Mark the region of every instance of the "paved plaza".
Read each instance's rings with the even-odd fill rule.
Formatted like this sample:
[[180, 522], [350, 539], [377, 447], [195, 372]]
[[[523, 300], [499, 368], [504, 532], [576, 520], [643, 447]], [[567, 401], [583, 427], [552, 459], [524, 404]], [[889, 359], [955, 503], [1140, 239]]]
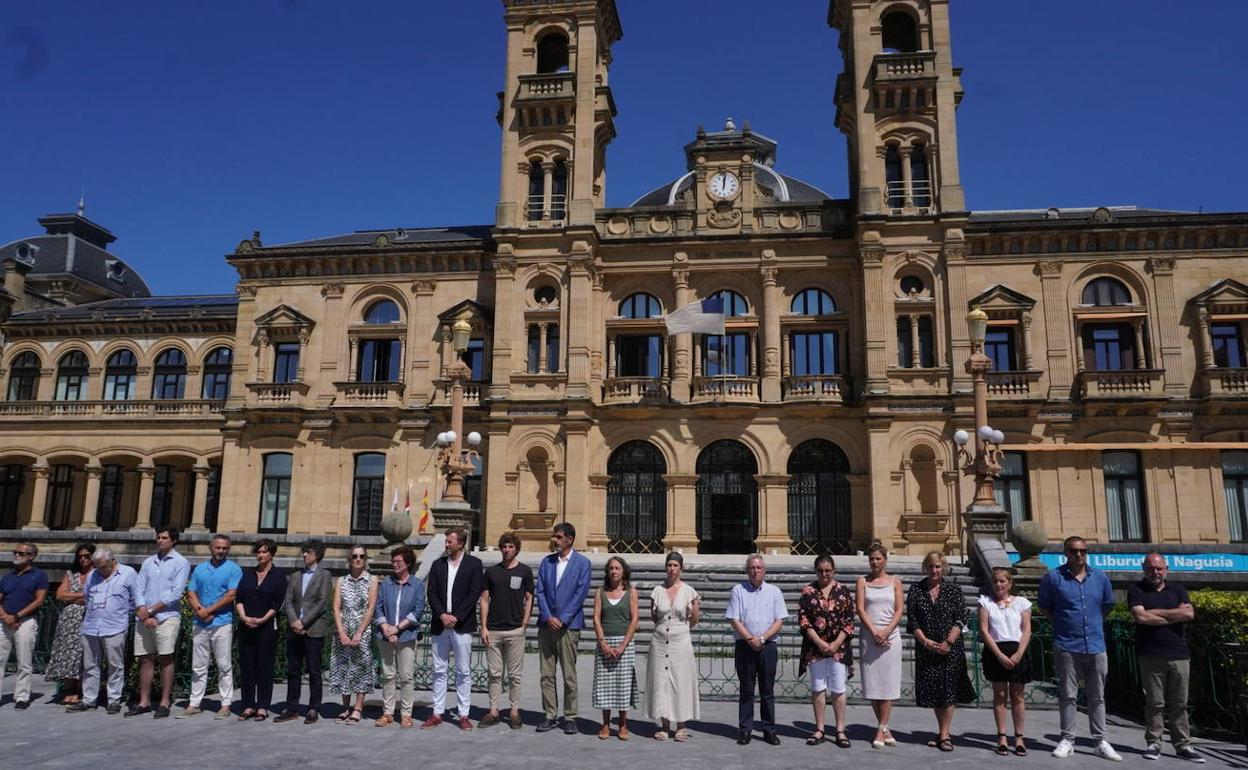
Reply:
[[[103, 760], [107, 767], [161, 770], [180, 768], [326, 768], [415, 767], [602, 768], [675, 762], [723, 770], [766, 767], [811, 768], [840, 764], [881, 770], [922, 766], [1019, 768], [1033, 766], [1077, 768], [1114, 766], [1094, 756], [1086, 735], [1086, 719], [1081, 715], [1078, 753], [1066, 761], [1052, 759], [1048, 754], [1057, 739], [1057, 711], [1036, 709], [1027, 714], [1032, 753], [1027, 758], [994, 755], [995, 730], [990, 709], [961, 709], [954, 721], [956, 751], [944, 754], [925, 745], [935, 725], [929, 709], [897, 708], [890, 723], [899, 745], [879, 752], [869, 747], [874, 725], [869, 706], [849, 706], [851, 749], [840, 749], [829, 743], [810, 748], [803, 742], [814, 726], [808, 704], [784, 703], [776, 705], [781, 746], [773, 747], [756, 740], [744, 748], [736, 745], [736, 702], [702, 701], [702, 720], [691, 724], [692, 738], [686, 743], [652, 741], [654, 729], [645, 719], [632, 719], [633, 739], [626, 742], [597, 739], [598, 715], [591, 707], [592, 659], [580, 656], [580, 735], [538, 734], [532, 729], [541, 720], [536, 656], [527, 656], [523, 704], [526, 727], [520, 731], [498, 726], [465, 734], [449, 722], [431, 730], [373, 727], [372, 722], [380, 709], [380, 691], [370, 695], [366, 721], [349, 727], [324, 719], [307, 727], [300, 721], [282, 724], [215, 720], [210, 714], [155, 722], [149, 715], [128, 719], [97, 711], [71, 715], [47, 701], [53, 689], [40, 681], [34, 690], [38, 697], [27, 711], [16, 711], [7, 697], [0, 711], [0, 768], [82, 768]], [[1154, 769], [1194, 766], [1174, 757], [1170, 745], [1158, 763], [1142, 759], [1142, 727], [1110, 718], [1110, 737], [1125, 758], [1123, 765]], [[1248, 768], [1245, 746], [1198, 740], [1196, 745], [1209, 760], [1205, 767]], [[485, 712], [486, 694], [473, 693], [473, 723]], [[417, 721], [428, 716], [428, 691], [418, 692]], [[327, 692], [322, 716], [338, 713]], [[282, 697], [285, 686], [277, 684], [275, 696]]]

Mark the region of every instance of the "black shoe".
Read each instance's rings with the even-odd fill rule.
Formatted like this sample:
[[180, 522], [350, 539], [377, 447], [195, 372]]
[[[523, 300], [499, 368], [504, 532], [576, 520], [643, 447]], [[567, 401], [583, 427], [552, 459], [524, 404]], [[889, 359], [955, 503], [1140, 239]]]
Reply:
[[281, 723], [294, 720], [299, 718], [298, 710], [288, 709], [272, 719], [274, 723]]
[[140, 715], [151, 712], [152, 708], [148, 706], [133, 705], [124, 713], [124, 717], [131, 717]]
[[18, 701], [14, 703], [14, 708], [18, 710], [23, 710], [28, 709], [30, 705], [29, 701]]
[[[96, 706], [87, 704], [85, 701], [80, 701], [65, 707], [65, 711], [68, 713], [72, 713], [83, 712], [96, 709]], [[109, 708], [111, 709], [114, 704], [110, 704]], [[118, 710], [121, 708], [118, 705]]]
[[573, 735], [578, 734], [579, 730], [575, 718], [565, 718], [563, 728], [564, 733], [568, 735]]
[[742, 746], [747, 745], [752, 741], [752, 735], [748, 732], [741, 732], [737, 740], [737, 744]]
[[[114, 702], [110, 703], [106, 706], [106, 713], [110, 715], [115, 715], [121, 713], [122, 707], [120, 703]], [[93, 705], [89, 708], [95, 708]]]
[[170, 707], [161, 705], [155, 708], [153, 714], [153, 719], [162, 719], [170, 717]]
[[547, 732], [554, 729], [559, 726], [558, 720], [553, 718], [548, 718], [537, 725], [536, 732], [542, 733], [543, 732]]
[[778, 736], [773, 732], [764, 732], [762, 740], [768, 744], [773, 746], [780, 745], [781, 742]]
[[310, 708], [307, 713], [304, 720], [304, 724], [312, 724], [318, 721], [319, 717], [318, 711]]

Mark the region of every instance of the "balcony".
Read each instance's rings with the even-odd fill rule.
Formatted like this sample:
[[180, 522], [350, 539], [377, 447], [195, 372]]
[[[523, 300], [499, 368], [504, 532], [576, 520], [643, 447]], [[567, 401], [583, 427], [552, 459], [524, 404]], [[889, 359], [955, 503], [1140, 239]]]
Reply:
[[[465, 407], [476, 407], [481, 405], [483, 392], [487, 390], [488, 384], [478, 381], [463, 382], [463, 403]], [[435, 389], [435, 396], [431, 405], [436, 406], [449, 407], [451, 403], [451, 380], [447, 378], [440, 378], [434, 381]]]
[[575, 72], [556, 73], [528, 74], [519, 76], [519, 88], [518, 101], [527, 102], [532, 101], [573, 100], [576, 92]]
[[1208, 386], [1208, 394], [1213, 397], [1226, 397], [1241, 398], [1248, 397], [1248, 368], [1213, 367], [1205, 370], [1205, 375]]
[[293, 381], [284, 383], [264, 382], [248, 382], [246, 386], [251, 396], [248, 400], [248, 406], [271, 407], [302, 407], [302, 396], [307, 393], [308, 385], [302, 382]]
[[631, 404], [645, 401], [654, 402], [667, 402], [670, 397], [670, 381], [665, 378], [637, 377], [616, 377], [606, 379], [604, 383], [603, 404]]
[[152, 418], [163, 419], [206, 418], [220, 416], [225, 401], [209, 400], [128, 400], [124, 401], [22, 401], [0, 402], [0, 418], [73, 420], [78, 419], [137, 419]]
[[839, 403], [843, 402], [843, 391], [845, 387], [844, 378], [839, 375], [803, 375], [786, 377], [783, 381], [783, 400], [788, 401], [809, 401]]
[[1083, 371], [1078, 375], [1082, 388], [1082, 398], [1161, 397], [1163, 393], [1162, 386], [1163, 369], [1137, 369], [1133, 370], [1099, 371]]
[[874, 56], [872, 68], [872, 79], [877, 84], [924, 80], [934, 80], [937, 76], [935, 65], [936, 52], [932, 51], [919, 51], [906, 53], [881, 53]]
[[719, 376], [704, 376], [694, 377], [692, 383], [692, 400], [696, 402], [752, 403], [759, 401], [759, 378], [748, 376], [723, 375]]
[[1040, 396], [1035, 392], [1035, 386], [1043, 372], [1035, 370], [1025, 371], [994, 371], [986, 374], [988, 397], [994, 400], [1027, 399]]
[[401, 407], [404, 390], [404, 382], [335, 382], [337, 394], [334, 402], [334, 406], [391, 407]]

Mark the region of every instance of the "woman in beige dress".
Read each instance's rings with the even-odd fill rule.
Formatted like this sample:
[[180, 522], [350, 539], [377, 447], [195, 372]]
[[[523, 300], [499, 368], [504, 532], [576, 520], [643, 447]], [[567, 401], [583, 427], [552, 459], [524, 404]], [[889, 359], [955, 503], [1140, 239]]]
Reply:
[[675, 725], [674, 739], [683, 742], [689, 737], [685, 722], [700, 717], [697, 670], [690, 630], [698, 621], [700, 613], [700, 596], [682, 580], [683, 556], [673, 551], [665, 559], [666, 580], [651, 593], [651, 613], [654, 626], [648, 659], [646, 691], [649, 717], [661, 721], [661, 728], [655, 734], [655, 740], [666, 740]]
[[901, 580], [886, 572], [888, 554], [883, 545], [876, 541], [867, 550], [869, 574], [858, 578], [855, 592], [857, 613], [861, 622], [859, 659], [862, 676], [863, 696], [870, 701], [877, 720], [877, 730], [872, 743], [872, 748], [881, 749], [896, 743], [888, 727], [893, 701], [900, 697], [902, 643], [898, 626], [902, 618], [903, 600]]

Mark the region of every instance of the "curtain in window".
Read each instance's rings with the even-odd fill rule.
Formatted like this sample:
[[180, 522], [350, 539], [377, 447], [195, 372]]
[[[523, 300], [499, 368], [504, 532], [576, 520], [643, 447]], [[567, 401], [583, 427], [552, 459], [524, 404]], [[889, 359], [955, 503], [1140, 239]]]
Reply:
[[1133, 452], [1106, 452], [1103, 456], [1103, 469], [1105, 477], [1107, 510], [1111, 540], [1143, 540], [1143, 515], [1142, 484], [1139, 474], [1139, 457]]
[[1222, 453], [1222, 465], [1224, 481], [1224, 491], [1228, 513], [1230, 537], [1233, 542], [1243, 542], [1245, 538], [1245, 527], [1248, 516], [1248, 451], [1230, 451]]

